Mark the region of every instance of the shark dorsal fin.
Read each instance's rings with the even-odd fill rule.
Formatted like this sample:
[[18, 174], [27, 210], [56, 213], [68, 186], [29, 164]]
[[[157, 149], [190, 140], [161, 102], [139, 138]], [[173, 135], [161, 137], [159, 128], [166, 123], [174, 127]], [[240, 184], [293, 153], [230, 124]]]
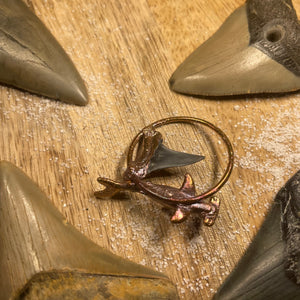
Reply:
[[186, 194], [187, 194], [193, 197], [194, 195], [195, 197], [195, 186], [194, 181], [190, 174], [186, 174], [182, 185], [180, 189], [180, 190]]

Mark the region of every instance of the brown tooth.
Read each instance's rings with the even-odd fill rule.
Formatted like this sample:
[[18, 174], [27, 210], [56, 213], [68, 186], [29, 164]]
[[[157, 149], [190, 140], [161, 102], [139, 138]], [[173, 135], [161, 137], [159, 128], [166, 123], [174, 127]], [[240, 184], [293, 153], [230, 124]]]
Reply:
[[265, 93], [277, 93], [295, 91], [300, 89], [300, 46], [299, 42], [300, 28], [294, 8], [290, 0], [281, 1], [273, 0], [264, 1], [250, 0], [244, 5], [233, 12], [215, 34], [197, 49], [179, 66], [170, 79], [170, 88], [176, 92], [193, 95], [212, 96], [218, 96]]
[[276, 300], [283, 299], [290, 300], [299, 299], [300, 295], [300, 220], [299, 212], [300, 196], [300, 170], [287, 183], [281, 190], [276, 197], [273, 205], [262, 226], [242, 258], [233, 271], [225, 281], [213, 299], [216, 300], [241, 300], [252, 299], [259, 300], [272, 299]]
[[176, 289], [165, 275], [119, 257], [100, 247], [89, 240], [66, 221], [58, 211], [49, 201], [46, 196], [35, 183], [20, 170], [9, 162], [1, 161], [0, 166], [0, 234], [1, 241], [0, 248], [0, 299], [7, 299], [122, 299], [178, 299]]
[[82, 106], [88, 104], [88, 96], [86, 88], [83, 81], [71, 60], [59, 44], [45, 26], [29, 8], [20, 0], [0, 0], [0, 82], [40, 95], [59, 100], [69, 103]]

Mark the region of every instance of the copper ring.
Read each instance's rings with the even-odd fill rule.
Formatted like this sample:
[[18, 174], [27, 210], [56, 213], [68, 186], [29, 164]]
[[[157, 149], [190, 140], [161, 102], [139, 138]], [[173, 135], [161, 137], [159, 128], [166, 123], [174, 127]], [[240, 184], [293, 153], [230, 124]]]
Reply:
[[127, 164], [129, 165], [133, 160], [134, 150], [136, 146], [143, 134], [144, 130], [149, 128], [156, 129], [163, 126], [170, 124], [179, 123], [196, 124], [200, 124], [205, 126], [211, 129], [217, 133], [221, 137], [225, 144], [227, 148], [228, 156], [228, 163], [224, 174], [220, 180], [215, 186], [201, 194], [197, 196], [197, 201], [203, 199], [207, 198], [211, 196], [217, 192], [222, 188], [229, 178], [233, 168], [234, 162], [234, 154], [232, 146], [230, 141], [223, 131], [219, 128], [211, 123], [205, 120], [199, 118], [191, 117], [180, 116], [178, 117], [171, 117], [159, 120], [143, 128], [135, 137], [129, 147], [127, 158]]

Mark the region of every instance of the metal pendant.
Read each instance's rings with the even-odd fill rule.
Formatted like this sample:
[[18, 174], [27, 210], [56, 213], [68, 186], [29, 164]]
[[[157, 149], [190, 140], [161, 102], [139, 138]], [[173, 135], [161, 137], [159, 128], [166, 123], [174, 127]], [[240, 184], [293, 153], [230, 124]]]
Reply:
[[[101, 199], [106, 198], [110, 198], [121, 190], [129, 190], [144, 194], [166, 207], [173, 209], [174, 211], [171, 221], [177, 223], [184, 221], [193, 211], [198, 214], [203, 218], [204, 224], [209, 226], [213, 225], [218, 214], [220, 203], [219, 197], [211, 197], [222, 188], [228, 179], [232, 171], [234, 158], [232, 146], [228, 138], [219, 128], [204, 120], [190, 117], [173, 117], [157, 121], [149, 125], [142, 130], [131, 143], [127, 158], [127, 168], [123, 176], [123, 181], [119, 182], [102, 177], [98, 177], [98, 182], [103, 185], [105, 189], [95, 192], [95, 196]], [[199, 195], [196, 195], [195, 185], [191, 174], [185, 174], [182, 186], [179, 188], [163, 185], [155, 184], [148, 180], [146, 176], [155, 170], [164, 169], [170, 167], [181, 166], [194, 163], [203, 159], [205, 157], [199, 155], [183, 153], [168, 149], [162, 145], [162, 135], [156, 129], [162, 126], [173, 123], [185, 123], [193, 125], [200, 124], [208, 127], [215, 131], [222, 139], [227, 148], [228, 154], [228, 163], [224, 174], [218, 183], [210, 189]], [[134, 152], [137, 145], [137, 151], [134, 159]], [[209, 197], [210, 201], [206, 201]]]

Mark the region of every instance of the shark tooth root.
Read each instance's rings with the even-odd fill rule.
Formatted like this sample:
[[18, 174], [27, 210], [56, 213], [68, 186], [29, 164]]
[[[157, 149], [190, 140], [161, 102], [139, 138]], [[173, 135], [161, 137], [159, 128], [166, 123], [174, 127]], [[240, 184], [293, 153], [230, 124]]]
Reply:
[[25, 173], [9, 162], [0, 161], [0, 251], [1, 255], [0, 266], [0, 296], [1, 300], [18, 299], [55, 299], [59, 300], [70, 299], [179, 299], [175, 287], [166, 276], [158, 272], [120, 257], [102, 248], [91, 241], [69, 224], [56, 208], [51, 204], [47, 197], [41, 190]]
[[234, 11], [217, 31], [205, 42], [198, 48], [178, 67], [169, 80], [170, 87], [173, 91], [184, 94], [203, 96], [225, 96], [249, 94], [283, 93], [296, 91], [300, 89], [300, 44], [298, 38], [300, 34], [300, 25], [291, 0], [280, 1], [276, 0], [263, 1], [259, 0], [248, 0], [244, 5]]

